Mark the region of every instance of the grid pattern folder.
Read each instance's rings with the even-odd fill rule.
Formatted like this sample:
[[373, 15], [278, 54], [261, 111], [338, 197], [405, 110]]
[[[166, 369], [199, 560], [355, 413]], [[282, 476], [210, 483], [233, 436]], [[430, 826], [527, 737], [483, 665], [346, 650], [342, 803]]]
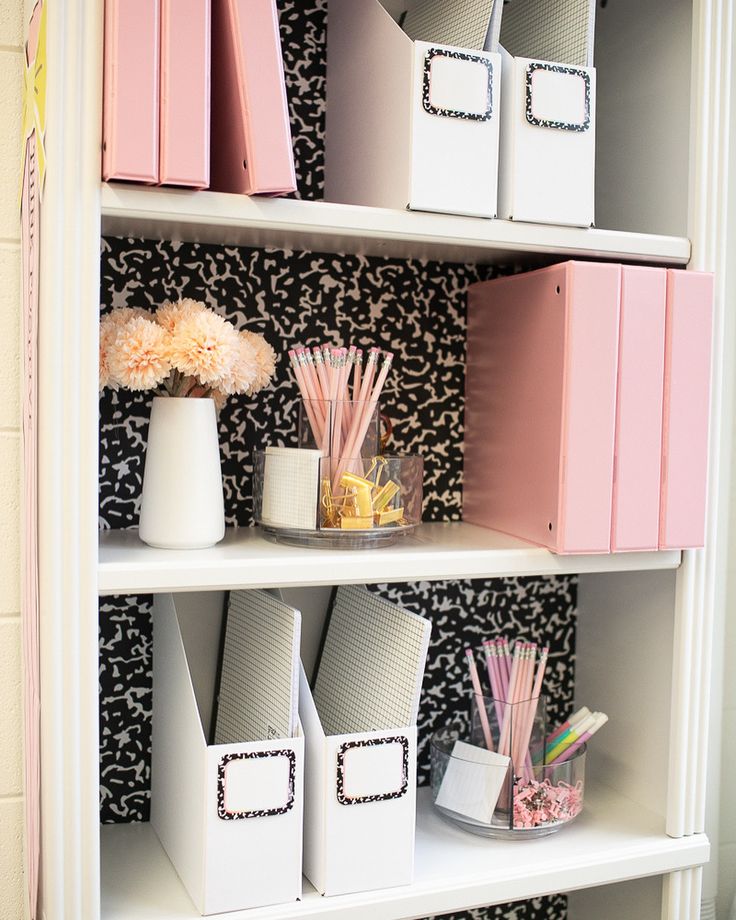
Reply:
[[713, 294], [713, 274], [668, 269], [665, 353], [662, 472], [659, 545], [661, 549], [699, 547], [704, 544], [708, 441]]
[[408, 11], [400, 22], [404, 30], [411, 39], [444, 44], [468, 49], [483, 50], [494, 5], [494, 0], [426, 0]]
[[159, 183], [206, 189], [209, 183], [210, 119], [210, 35], [211, 13], [210, 0], [161, 0], [160, 149]]
[[407, 611], [358, 586], [341, 586], [336, 592], [314, 687], [314, 699], [325, 734], [332, 735], [407, 727], [416, 723], [431, 626], [428, 620]]
[[576, 66], [593, 67], [593, 57], [595, 14], [595, 0], [507, 0], [502, 14], [500, 40], [501, 44], [511, 55]]
[[262, 590], [232, 591], [228, 599], [214, 735], [214, 744], [236, 743], [294, 737], [297, 721], [301, 613]]
[[465, 520], [517, 536], [560, 553], [609, 552], [610, 544], [620, 286], [620, 266], [600, 263], [567, 262], [540, 270], [472, 285], [468, 297], [468, 368], [466, 380], [465, 453], [463, 513]]
[[218, 191], [248, 194], [279, 194], [295, 191], [296, 185], [277, 11], [275, 0], [212, 0], [212, 118], [211, 187]]
[[612, 518], [611, 551], [654, 550], [658, 548], [665, 320], [666, 269], [634, 266], [622, 266], [622, 273], [615, 459]]
[[104, 180], [118, 179], [154, 184], [158, 181], [159, 161], [159, 59], [160, 25], [159, 0], [105, 0], [102, 174]]

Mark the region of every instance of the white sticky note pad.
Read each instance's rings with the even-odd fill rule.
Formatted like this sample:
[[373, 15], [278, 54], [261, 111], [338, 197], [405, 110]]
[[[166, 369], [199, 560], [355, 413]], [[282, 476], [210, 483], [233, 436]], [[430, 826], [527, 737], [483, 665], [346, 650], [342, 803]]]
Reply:
[[263, 523], [300, 529], [316, 530], [317, 520], [321, 451], [308, 449], [267, 447], [263, 475], [263, 495], [261, 516]]
[[456, 741], [435, 802], [439, 806], [484, 824], [490, 824], [510, 763], [509, 757], [460, 741]]

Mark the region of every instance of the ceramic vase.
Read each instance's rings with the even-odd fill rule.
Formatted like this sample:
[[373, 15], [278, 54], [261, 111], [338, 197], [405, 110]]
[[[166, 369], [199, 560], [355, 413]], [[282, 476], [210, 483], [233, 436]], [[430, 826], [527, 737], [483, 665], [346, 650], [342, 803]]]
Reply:
[[213, 546], [223, 538], [225, 531], [222, 481], [216, 412], [213, 399], [203, 398], [154, 397], [152, 405], [144, 472], [139, 535], [144, 542], [154, 547], [176, 549], [193, 549]]

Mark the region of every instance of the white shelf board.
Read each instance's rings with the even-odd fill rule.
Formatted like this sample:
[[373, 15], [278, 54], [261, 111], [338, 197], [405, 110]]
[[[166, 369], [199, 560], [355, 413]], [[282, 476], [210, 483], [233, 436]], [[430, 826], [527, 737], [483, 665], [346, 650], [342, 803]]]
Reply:
[[259, 198], [213, 192], [140, 187], [102, 183], [102, 235], [308, 250], [390, 256], [396, 258], [428, 258], [459, 262], [500, 263], [518, 261], [519, 255], [526, 255], [525, 262], [550, 261], [554, 258], [593, 258], [657, 264], [685, 265], [690, 257], [690, 241], [680, 237], [534, 224], [311, 201]]
[[677, 551], [562, 556], [507, 535], [476, 526], [459, 522], [425, 524], [392, 547], [359, 551], [302, 548], [278, 545], [264, 539], [256, 528], [228, 529], [224, 540], [215, 547], [201, 550], [167, 550], [148, 547], [140, 541], [136, 531], [101, 531], [97, 590], [101, 595], [217, 589], [345, 584], [513, 576], [672, 569], [680, 565], [681, 553]]
[[[709, 857], [709, 842], [704, 834], [672, 839], [663, 834], [664, 820], [605, 788], [589, 792], [584, 812], [574, 824], [551, 837], [527, 843], [485, 840], [465, 833], [444, 822], [432, 811], [428, 788], [419, 791], [418, 806], [415, 881], [409, 886], [329, 898], [320, 897], [305, 879], [303, 900], [287, 904], [217, 915], [227, 920], [284, 920], [319, 917], [347, 920], [394, 920], [421, 917], [655, 875], [703, 864]], [[190, 920], [199, 916], [149, 824], [106, 825], [101, 828], [102, 872], [102, 920]]]

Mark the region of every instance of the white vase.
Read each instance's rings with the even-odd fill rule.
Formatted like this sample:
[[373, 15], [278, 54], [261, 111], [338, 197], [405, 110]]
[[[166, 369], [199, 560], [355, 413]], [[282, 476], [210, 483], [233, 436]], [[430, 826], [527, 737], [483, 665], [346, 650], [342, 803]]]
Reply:
[[151, 546], [175, 549], [191, 549], [212, 546], [221, 540], [225, 533], [223, 496], [218, 435], [215, 405], [212, 399], [194, 398], [154, 397], [152, 405], [144, 471], [139, 533], [142, 540]]

